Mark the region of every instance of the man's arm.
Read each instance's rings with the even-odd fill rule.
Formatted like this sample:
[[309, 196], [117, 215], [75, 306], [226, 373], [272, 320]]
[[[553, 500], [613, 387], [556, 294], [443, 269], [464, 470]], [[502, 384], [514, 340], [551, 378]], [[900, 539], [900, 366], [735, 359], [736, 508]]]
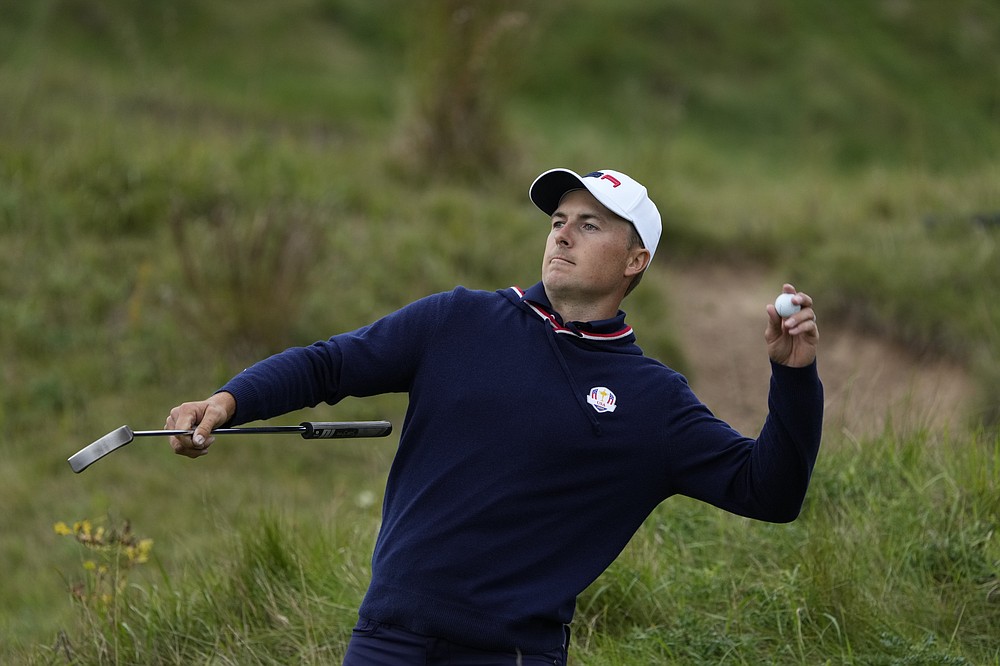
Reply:
[[407, 391], [428, 339], [433, 338], [452, 307], [454, 296], [454, 292], [425, 297], [362, 328], [304, 347], [293, 347], [254, 364], [234, 377], [216, 393], [206, 400], [184, 403], [172, 409], [166, 427], [173, 429], [196, 429], [191, 437], [173, 437], [170, 443], [176, 453], [192, 457], [204, 455], [212, 441], [210, 431], [215, 428], [269, 418], [323, 402], [334, 404], [348, 395], [367, 396], [382, 393]]
[[818, 332], [812, 298], [785, 283], [783, 292], [794, 294], [793, 301], [801, 306], [801, 311], [783, 320], [770, 303], [767, 307], [768, 320], [765, 337], [772, 370], [768, 400], [769, 414], [759, 437], [755, 440], [742, 436], [718, 420], [705, 418], [704, 406], [693, 402], [686, 405], [679, 434], [674, 439], [679, 454], [674, 463], [683, 462], [682, 471], [675, 479], [681, 493], [707, 502], [736, 514], [772, 522], [788, 522], [799, 514], [817, 456], [822, 432], [823, 391], [816, 367]]

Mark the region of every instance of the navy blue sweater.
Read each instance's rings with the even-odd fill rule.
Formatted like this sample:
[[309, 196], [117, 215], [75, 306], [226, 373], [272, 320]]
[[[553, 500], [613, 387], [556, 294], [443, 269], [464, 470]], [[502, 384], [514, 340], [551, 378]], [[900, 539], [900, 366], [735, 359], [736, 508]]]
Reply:
[[540, 283], [524, 294], [515, 288], [492, 293], [460, 289], [424, 298], [363, 328], [302, 348], [292, 348], [250, 367], [222, 388], [236, 396], [234, 424], [270, 417], [325, 402], [389, 392], [408, 392], [409, 405], [386, 487], [382, 525], [373, 556], [371, 583], [360, 610], [362, 616], [474, 647], [532, 652], [561, 646], [564, 625], [572, 620], [577, 596], [611, 564], [655, 506], [673, 494], [687, 495], [740, 515], [773, 522], [792, 521], [799, 513], [820, 443], [823, 399], [815, 364], [803, 369], [772, 365], [768, 418], [757, 440], [743, 436], [715, 417], [695, 396], [682, 376], [642, 353], [622, 313], [612, 320], [583, 324], [565, 323], [551, 310]]

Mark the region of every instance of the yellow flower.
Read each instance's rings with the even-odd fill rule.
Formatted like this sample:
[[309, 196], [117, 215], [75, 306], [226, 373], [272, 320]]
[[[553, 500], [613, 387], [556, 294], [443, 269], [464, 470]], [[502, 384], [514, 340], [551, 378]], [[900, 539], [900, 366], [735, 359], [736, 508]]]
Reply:
[[84, 537], [80, 540], [89, 540], [92, 530], [92, 525], [90, 521], [85, 519], [86, 520], [74, 522], [73, 531], [80, 537]]
[[74, 533], [64, 521], [60, 521], [54, 524], [54, 529], [55, 533], [59, 535], [69, 535]]
[[82, 565], [85, 570], [92, 571], [96, 569], [97, 567], [96, 563], [92, 560], [85, 560]]

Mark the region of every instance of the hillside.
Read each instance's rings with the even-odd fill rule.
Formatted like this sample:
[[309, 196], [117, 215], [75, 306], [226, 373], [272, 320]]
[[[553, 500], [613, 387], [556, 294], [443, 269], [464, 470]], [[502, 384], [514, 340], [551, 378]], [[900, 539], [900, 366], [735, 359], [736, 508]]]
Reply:
[[[302, 524], [337, 525], [356, 548], [373, 522], [393, 444], [327, 449], [259, 443], [219, 449], [205, 464], [187, 465], [156, 445], [135, 448], [86, 475], [71, 475], [65, 457], [119, 424], [158, 428], [171, 405], [205, 395], [262, 355], [360, 326], [416, 298], [460, 284], [485, 290], [535, 282], [545, 226], [525, 195], [532, 178], [547, 167], [620, 168], [647, 184], [665, 215], [665, 237], [650, 277], [626, 303], [644, 350], [689, 374], [696, 389], [720, 414], [751, 431], [759, 425], [764, 378], [757, 317], [782, 280], [794, 281], [820, 302], [830, 448], [844, 450], [929, 425], [933, 439], [972, 441], [1000, 422], [1000, 186], [1000, 6], [995, 2], [726, 0], [515, 1], [196, 0], [0, 0], [0, 440], [8, 457], [0, 473], [0, 566], [15, 572], [0, 590], [0, 650], [46, 643], [78, 618], [66, 589], [82, 558], [51, 530], [54, 522], [125, 516], [155, 541], [158, 571], [143, 582], [186, 587], [194, 562], [232, 565], [231, 539], [270, 509], [294, 514]], [[987, 562], [977, 581], [990, 581], [993, 479], [981, 464], [974, 497], [953, 500], [983, 520], [940, 537], [942, 552]], [[312, 419], [402, 419], [406, 401], [390, 395], [318, 409]], [[866, 479], [820, 468], [821, 490]], [[351, 577], [362, 578], [366, 553], [345, 550]], [[935, 507], [920, 505], [909, 513], [933, 523]], [[909, 589], [913, 607], [934, 606]], [[851, 486], [843, 496], [871, 496]]]

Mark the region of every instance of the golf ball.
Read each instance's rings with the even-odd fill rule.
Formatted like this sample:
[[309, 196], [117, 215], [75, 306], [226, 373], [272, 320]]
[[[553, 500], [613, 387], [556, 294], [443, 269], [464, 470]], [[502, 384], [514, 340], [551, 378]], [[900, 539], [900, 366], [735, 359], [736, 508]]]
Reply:
[[791, 299], [793, 298], [794, 294], [786, 293], [781, 293], [776, 299], [774, 305], [777, 312], [782, 318], [786, 318], [800, 311], [802, 306], [793, 303]]

